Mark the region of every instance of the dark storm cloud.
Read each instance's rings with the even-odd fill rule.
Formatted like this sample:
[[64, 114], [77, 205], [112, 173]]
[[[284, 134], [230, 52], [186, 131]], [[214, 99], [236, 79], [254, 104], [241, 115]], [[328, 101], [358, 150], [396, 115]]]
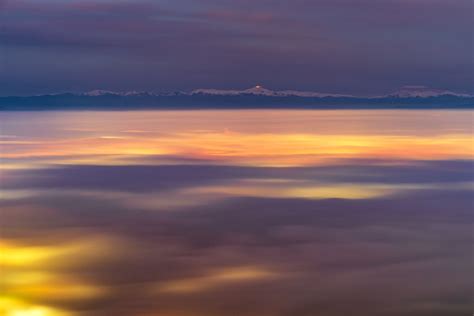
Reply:
[[370, 93], [385, 91], [407, 84], [422, 84], [458, 90], [472, 90], [472, 2], [468, 0], [440, 1], [435, 0], [333, 1], [324, 0], [310, 1], [211, 1], [150, 1], [41, 1], [22, 0], [4, 2], [1, 11], [2, 71], [0, 78], [3, 94], [23, 94], [64, 90], [85, 90], [94, 88], [156, 90], [190, 89], [199, 87], [240, 88], [260, 82], [273, 88], [291, 88]]

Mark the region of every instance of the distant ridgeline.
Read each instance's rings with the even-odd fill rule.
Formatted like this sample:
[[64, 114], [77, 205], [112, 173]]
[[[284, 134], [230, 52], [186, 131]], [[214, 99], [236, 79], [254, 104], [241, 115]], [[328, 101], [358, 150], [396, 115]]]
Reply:
[[158, 109], [263, 109], [267, 108], [298, 109], [455, 109], [474, 109], [474, 95], [461, 94], [443, 90], [433, 90], [423, 87], [413, 86], [405, 87], [394, 93], [382, 96], [366, 97], [359, 97], [348, 95], [294, 91], [274, 91], [258, 86], [245, 90], [224, 90], [202, 89], [190, 92], [160, 93], [138, 92], [115, 92], [99, 90], [78, 94], [69, 93], [33, 96], [16, 96], [0, 97], [0, 110], [69, 110], [82, 109], [115, 110]]

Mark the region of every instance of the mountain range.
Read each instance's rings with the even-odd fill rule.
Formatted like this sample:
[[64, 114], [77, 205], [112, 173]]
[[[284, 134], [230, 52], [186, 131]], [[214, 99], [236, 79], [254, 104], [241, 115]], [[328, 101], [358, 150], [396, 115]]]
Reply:
[[208, 89], [197, 89], [190, 92], [181, 92], [181, 91], [169, 93], [155, 93], [140, 91], [132, 91], [120, 92], [105, 90], [93, 90], [88, 92], [76, 94], [78, 95], [87, 96], [120, 95], [118, 96], [161, 96], [184, 95], [202, 95], [225, 96], [254, 95], [262, 96], [281, 97], [296, 96], [300, 97], [321, 98], [329, 97], [340, 98], [377, 98], [392, 97], [407, 98], [418, 97], [422, 98], [427, 97], [450, 96], [465, 97], [474, 97], [474, 95], [453, 92], [448, 90], [433, 89], [423, 86], [405, 86], [394, 92], [387, 95], [364, 97], [346, 94], [326, 93], [307, 91], [286, 90], [278, 91], [271, 90], [259, 85], [243, 90], [230, 90]]
[[65, 93], [31, 96], [18, 96], [0, 97], [0, 110], [38, 110], [61, 109], [150, 109], [196, 108], [303, 108], [332, 109], [345, 108], [474, 108], [474, 95], [454, 92], [448, 90], [432, 89], [422, 86], [405, 86], [392, 93], [384, 95], [363, 97], [346, 94], [342, 94], [287, 90], [275, 91], [258, 85], [248, 89], [239, 90], [198, 89], [188, 92], [175, 92], [157, 93], [137, 91], [118, 92], [105, 90], [97, 90], [81, 93]]

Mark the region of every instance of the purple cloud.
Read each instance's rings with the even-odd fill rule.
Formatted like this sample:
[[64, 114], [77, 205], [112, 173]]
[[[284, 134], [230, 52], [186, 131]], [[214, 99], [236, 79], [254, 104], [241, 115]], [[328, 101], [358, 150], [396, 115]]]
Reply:
[[184, 0], [170, 2], [140, 1], [42, 1], [21, 0], [5, 2], [0, 13], [2, 17], [3, 68], [0, 78], [3, 89], [2, 94], [25, 94], [69, 90], [87, 90], [101, 87], [106, 89], [171, 90], [205, 87], [236, 88], [251, 86], [258, 82], [276, 89], [296, 88], [304, 90], [323, 90], [331, 92], [376, 93], [388, 91], [411, 82], [435, 87], [472, 92], [472, 34], [471, 1], [462, 0], [448, 1], [341, 0], [295, 1], [204, 1], [196, 2]]

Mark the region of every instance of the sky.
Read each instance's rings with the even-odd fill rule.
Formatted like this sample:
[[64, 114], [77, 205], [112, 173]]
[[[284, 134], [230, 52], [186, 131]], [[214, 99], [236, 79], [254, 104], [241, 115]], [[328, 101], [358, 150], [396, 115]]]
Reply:
[[85, 0], [0, 0], [0, 95], [27, 95], [67, 91], [78, 92], [96, 89], [121, 90], [172, 91], [202, 88], [241, 89], [260, 84], [271, 89], [287, 89], [350, 93], [362, 95], [390, 92], [404, 85], [419, 85], [470, 93], [474, 92], [473, 37], [473, 0], [237, 0]]

